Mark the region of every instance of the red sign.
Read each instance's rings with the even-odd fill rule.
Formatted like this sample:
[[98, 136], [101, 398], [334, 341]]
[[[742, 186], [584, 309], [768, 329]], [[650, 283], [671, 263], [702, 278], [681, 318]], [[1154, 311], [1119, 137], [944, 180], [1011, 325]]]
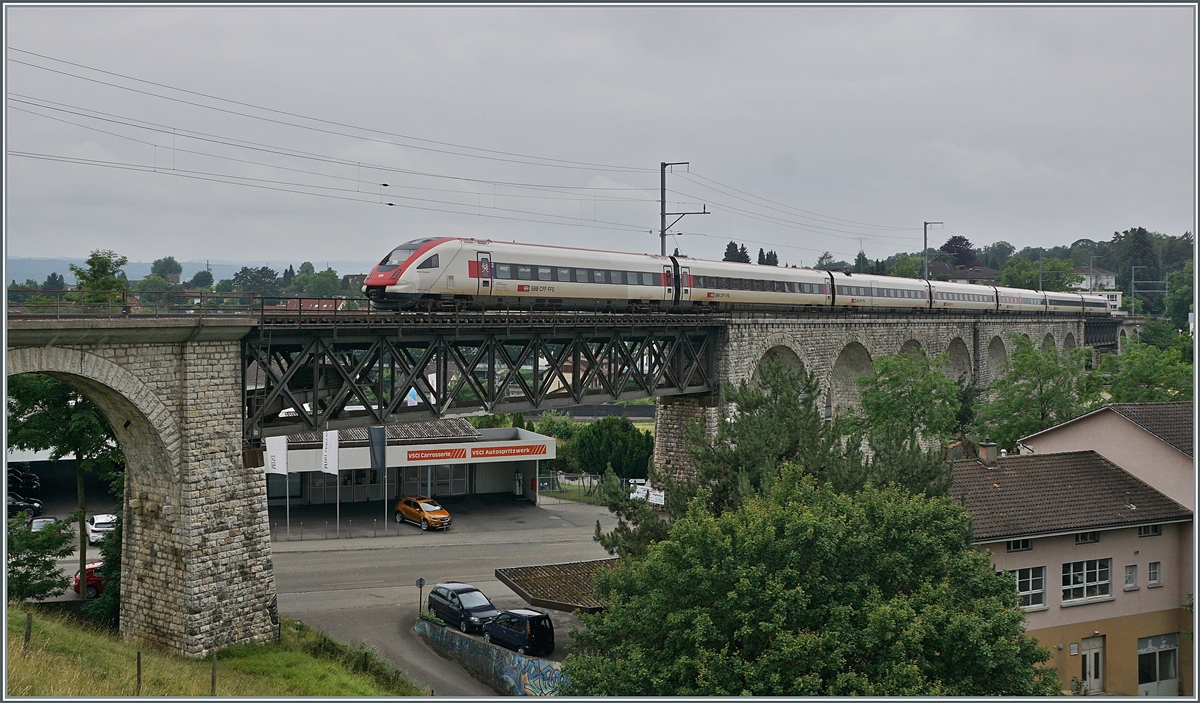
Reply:
[[489, 447], [471, 448], [471, 458], [547, 455], [547, 446], [542, 444], [535, 445], [516, 445]]
[[528, 285], [523, 285], [519, 284], [517, 287], [518, 292], [526, 292], [530, 291], [530, 286]]
[[466, 458], [466, 448], [446, 448], [448, 449], [426, 450], [409, 450], [407, 453], [407, 461], [417, 461], [442, 460], [449, 459], [462, 459]]

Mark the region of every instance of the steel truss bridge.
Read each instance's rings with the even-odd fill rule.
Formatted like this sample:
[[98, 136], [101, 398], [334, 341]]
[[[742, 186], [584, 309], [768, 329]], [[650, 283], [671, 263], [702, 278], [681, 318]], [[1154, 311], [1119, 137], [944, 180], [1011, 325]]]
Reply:
[[522, 411], [659, 396], [712, 393], [718, 389], [713, 363], [722, 322], [702, 316], [564, 313], [492, 312], [396, 315], [263, 315], [256, 331], [243, 341], [244, 401], [244, 437], [256, 445], [266, 436], [453, 416]]

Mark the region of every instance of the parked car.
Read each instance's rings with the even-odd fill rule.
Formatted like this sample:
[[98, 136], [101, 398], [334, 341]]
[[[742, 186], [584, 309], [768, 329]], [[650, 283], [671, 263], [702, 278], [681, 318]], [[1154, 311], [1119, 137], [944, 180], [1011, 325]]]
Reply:
[[9, 491], [15, 491], [27, 495], [40, 493], [41, 488], [40, 479], [35, 475], [29, 472], [24, 472], [10, 468], [7, 475], [7, 486]]
[[[86, 578], [86, 597], [89, 599], [94, 598], [105, 591], [103, 579], [99, 569], [103, 566], [103, 561], [87, 562], [85, 566]], [[80, 582], [79, 573], [77, 570], [74, 575], [73, 586], [73, 591], [79, 593]]]
[[30, 498], [26, 498], [10, 491], [7, 495], [7, 513], [8, 517], [12, 517], [22, 512], [25, 512], [32, 516], [40, 515], [42, 510], [42, 505], [41, 501]]
[[554, 634], [553, 625], [549, 615], [541, 612], [529, 609], [515, 609], [502, 612], [484, 626], [484, 641], [496, 644], [515, 650], [525, 655], [536, 654], [548, 655], [554, 651]]
[[28, 521], [28, 525], [31, 531], [36, 532], [48, 529], [57, 531], [63, 529], [65, 524], [54, 516], [41, 516], [32, 518]]
[[422, 530], [437, 529], [445, 529], [451, 525], [452, 519], [449, 513], [438, 503], [430, 498], [422, 496], [407, 496], [401, 498], [396, 504], [394, 518], [397, 523], [411, 522], [420, 526]]
[[484, 626], [498, 615], [499, 611], [479, 589], [464, 583], [456, 582], [448, 582], [435, 585], [428, 596], [428, 609], [449, 625], [456, 625], [463, 633], [483, 630]]
[[85, 528], [88, 544], [95, 544], [105, 538], [108, 534], [114, 530], [116, 526], [117, 516], [110, 514], [100, 514], [88, 517], [85, 523]]

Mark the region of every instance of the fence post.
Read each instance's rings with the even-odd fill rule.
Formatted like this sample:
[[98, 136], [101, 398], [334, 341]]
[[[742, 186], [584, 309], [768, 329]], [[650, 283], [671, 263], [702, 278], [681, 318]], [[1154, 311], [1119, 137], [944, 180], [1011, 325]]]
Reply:
[[210, 695], [214, 697], [216, 696], [217, 673], [217, 655], [215, 650], [212, 655], [211, 684]]
[[352, 538], [353, 537], [352, 518], [347, 521], [349, 522], [348, 531], [350, 537]]
[[30, 640], [31, 638], [32, 622], [33, 615], [31, 611], [26, 611], [26, 619], [23, 646], [23, 651], [28, 651]]
[[373, 537], [377, 537], [378, 536], [377, 531], [377, 519], [373, 518]]
[[304, 524], [302, 520], [300, 523], [300, 541], [303, 541], [303, 528]]
[[137, 649], [137, 672], [135, 696], [140, 696], [140, 693], [142, 685], [142, 653], [140, 649]]
[[327, 540], [328, 538], [328, 523], [326, 520], [324, 523], [324, 539]]

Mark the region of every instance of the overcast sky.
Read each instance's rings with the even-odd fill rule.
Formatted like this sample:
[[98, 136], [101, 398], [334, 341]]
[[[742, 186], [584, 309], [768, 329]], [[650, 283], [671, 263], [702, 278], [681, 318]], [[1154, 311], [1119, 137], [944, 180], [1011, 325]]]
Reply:
[[946, 228], [929, 232], [933, 247], [955, 232], [980, 245], [1003, 239], [1017, 246], [1066, 244], [1138, 226], [1174, 235], [1194, 230], [1196, 182], [1196, 20], [1194, 7], [494, 7], [8, 7], [6, 11], [5, 236], [8, 257], [85, 257], [93, 249], [112, 249], [134, 260], [336, 261], [377, 260], [398, 243], [425, 236], [466, 236], [645, 252], [659, 249], [659, 161], [688, 161], [667, 177], [669, 211], [711, 211], [682, 218], [667, 245], [693, 257], [720, 258], [729, 239], [778, 251], [782, 261], [812, 265], [822, 250], [850, 260], [861, 247], [872, 258], [921, 249], [922, 221], [943, 220]]

